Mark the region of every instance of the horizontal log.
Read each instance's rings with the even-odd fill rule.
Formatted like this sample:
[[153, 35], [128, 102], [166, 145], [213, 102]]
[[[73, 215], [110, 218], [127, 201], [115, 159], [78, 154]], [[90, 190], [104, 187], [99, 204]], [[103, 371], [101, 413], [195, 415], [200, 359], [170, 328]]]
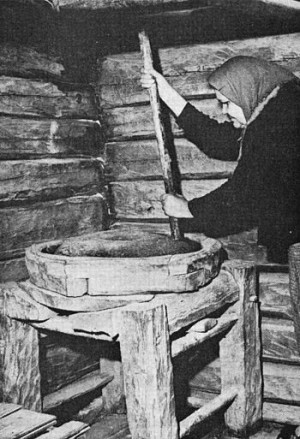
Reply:
[[103, 179], [101, 163], [96, 159], [53, 159], [2, 161], [0, 169], [0, 206], [21, 202], [32, 201], [43, 201], [79, 195], [95, 193], [101, 189]]
[[68, 385], [59, 390], [51, 394], [45, 396], [43, 402], [43, 411], [46, 412], [55, 408], [66, 402], [69, 402], [73, 400], [90, 392], [103, 387], [107, 384], [113, 379], [112, 375], [101, 373], [97, 370], [86, 375], [75, 382]]
[[[160, 198], [165, 192], [164, 186], [162, 181], [130, 181], [126, 182], [117, 182], [111, 183], [111, 187], [114, 201], [114, 207], [117, 217], [131, 219], [165, 219], [167, 218], [162, 209], [161, 205]], [[217, 180], [182, 180], [182, 190], [187, 199], [191, 199], [197, 197], [201, 197], [218, 187], [227, 180], [219, 179]]]
[[[162, 71], [167, 77], [182, 76], [190, 73], [212, 71], [230, 58], [239, 55], [244, 55], [257, 57], [278, 63], [294, 71], [300, 71], [300, 61], [299, 32], [294, 34], [278, 35], [240, 40], [215, 42], [206, 44], [199, 44], [169, 48], [164, 48], [159, 50], [159, 55]], [[123, 83], [129, 80], [140, 78], [140, 74], [142, 66], [142, 60], [139, 52], [132, 52], [128, 53], [108, 56], [99, 67], [98, 84], [118, 84]]]
[[227, 390], [216, 397], [202, 407], [197, 410], [180, 422], [180, 436], [181, 438], [185, 436], [190, 433], [193, 427], [206, 420], [213, 415], [230, 404], [234, 400], [238, 393], [238, 389], [231, 388]]
[[8, 260], [0, 261], [0, 283], [2, 283], [12, 281], [17, 281], [27, 279], [29, 276], [26, 266], [24, 257], [20, 257], [22, 258], [17, 258]]
[[[279, 423], [286, 424], [298, 425], [300, 417], [300, 407], [298, 406], [282, 404], [267, 402], [263, 402], [263, 420], [266, 421]], [[206, 404], [211, 402], [214, 397], [215, 399], [215, 394], [213, 393], [203, 391], [201, 392], [197, 392], [197, 396], [188, 397], [188, 402], [189, 406], [194, 408], [198, 408]], [[269, 434], [267, 437], [269, 438]]]
[[[298, 365], [277, 364], [268, 362], [263, 362], [264, 390], [264, 399], [270, 401], [280, 401], [290, 403], [300, 403], [300, 364]], [[221, 390], [220, 365], [219, 359], [217, 359], [206, 366], [189, 381], [189, 384], [191, 395], [196, 396], [203, 391], [208, 391], [214, 393], [219, 393]]]
[[[107, 132], [108, 140], [128, 140], [144, 138], [155, 138], [153, 119], [151, 109], [149, 105], [141, 105], [143, 106], [129, 107], [130, 106], [107, 109], [106, 110], [103, 116], [107, 127]], [[221, 123], [222, 122], [229, 121], [223, 113], [221, 107], [216, 99], [207, 99], [203, 100], [193, 100], [192, 103], [198, 110]], [[175, 136], [182, 136], [183, 133], [176, 123], [173, 117], [171, 117], [171, 123], [172, 131]]]
[[13, 207], [0, 209], [0, 231], [1, 247], [0, 260], [11, 259], [24, 254], [24, 249], [34, 243], [41, 242], [89, 233], [101, 230], [105, 216], [105, 204], [101, 195], [88, 196], [74, 197], [63, 200], [59, 200], [42, 203], [35, 203], [26, 207]]
[[[143, 7], [162, 6], [167, 5], [174, 2], [174, 0], [113, 0], [56, 0], [61, 8], [79, 8], [100, 9], [104, 9], [111, 8], [118, 9], [134, 7], [134, 6], [138, 7], [142, 6]], [[176, 3], [186, 3], [188, 0], [176, 0]], [[207, 4], [207, 1], [204, 3]]]
[[292, 317], [291, 308], [291, 304], [289, 288], [289, 273], [264, 272], [260, 272], [258, 277], [259, 281], [259, 300], [261, 304], [261, 310], [263, 315], [277, 314], [278, 315], [288, 319]]
[[94, 93], [92, 89], [67, 90], [63, 91], [53, 84], [40, 82], [28, 79], [8, 77], [0, 77], [0, 113], [4, 115], [11, 115], [23, 117], [29, 116], [32, 117], [55, 118], [74, 118], [97, 119], [97, 110]]
[[48, 54], [40, 53], [30, 47], [18, 45], [14, 46], [10, 44], [0, 44], [0, 74], [9, 76], [15, 74], [19, 76], [30, 77], [34, 78], [53, 77], [60, 78], [64, 71], [63, 65], [59, 63], [58, 59]]
[[[107, 176], [111, 181], [126, 180], [149, 179], [155, 179], [162, 175], [161, 167], [159, 159], [156, 140], [147, 140], [120, 142], [112, 142], [106, 144], [106, 172]], [[181, 176], [184, 178], [228, 178], [233, 172], [236, 166], [236, 162], [227, 162], [218, 160], [210, 159], [194, 145], [186, 139], [175, 139], [175, 145], [178, 164]]]
[[82, 119], [78, 120], [74, 119], [62, 119], [58, 120], [52, 119], [33, 119], [6, 117], [0, 117], [0, 159], [33, 157], [40, 156], [58, 155], [99, 154], [99, 150], [103, 142], [100, 125], [97, 121], [94, 121]]
[[[99, 103], [102, 108], [109, 108], [126, 106], [138, 104], [144, 104], [149, 103], [149, 93], [143, 88], [141, 86], [139, 78], [124, 78], [125, 80], [115, 84], [106, 84], [96, 83], [96, 93], [99, 98]], [[207, 80], [210, 73], [208, 72], [191, 72], [178, 76], [168, 76], [168, 81], [172, 87], [180, 92], [186, 99], [193, 98], [197, 98], [202, 99], [215, 96], [215, 92], [208, 84]]]

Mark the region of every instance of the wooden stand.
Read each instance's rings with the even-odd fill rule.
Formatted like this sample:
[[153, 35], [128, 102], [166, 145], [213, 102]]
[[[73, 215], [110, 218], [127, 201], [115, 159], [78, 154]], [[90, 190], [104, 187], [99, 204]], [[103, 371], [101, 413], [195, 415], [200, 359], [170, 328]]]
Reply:
[[[132, 439], [177, 439], [186, 435], [197, 425], [222, 408], [227, 409], [226, 416], [227, 425], [236, 433], [243, 434], [257, 425], [261, 421], [262, 385], [260, 362], [260, 343], [257, 298], [255, 294], [255, 271], [251, 265], [233, 261], [226, 265], [217, 278], [197, 292], [181, 294], [159, 294], [147, 303], [136, 303], [95, 312], [75, 313], [68, 316], [50, 315], [47, 320], [37, 322], [27, 321], [25, 326], [31, 329], [34, 335], [39, 328], [114, 342], [119, 336], [124, 378], [127, 413]], [[221, 395], [179, 423], [175, 415], [172, 357], [200, 344], [218, 334], [225, 335], [221, 343], [222, 390]], [[30, 399], [31, 394], [28, 385], [28, 379], [23, 379], [20, 385], [14, 380], [18, 388], [12, 395], [11, 402], [18, 403], [22, 400], [37, 406], [36, 398]], [[215, 311], [222, 312], [225, 306], [229, 309], [215, 323], [211, 319], [212, 327], [204, 333], [199, 331], [199, 324], [192, 326]], [[107, 406], [113, 406], [122, 396], [122, 388], [116, 376], [116, 383], [113, 387], [113, 393], [110, 398], [108, 387], [105, 397]], [[27, 332], [23, 331], [10, 340], [12, 351], [18, 353], [26, 342]], [[3, 394], [6, 401], [11, 387], [7, 378], [10, 372], [7, 361], [2, 373], [4, 377]], [[18, 374], [27, 378], [31, 374], [28, 364], [20, 362]], [[15, 307], [6, 307], [10, 315], [4, 317], [19, 325], [25, 325], [14, 320]], [[31, 343], [35, 359], [38, 351], [38, 337], [32, 337]], [[172, 342], [172, 334], [183, 331], [188, 330], [183, 337]], [[48, 309], [43, 305], [37, 304], [37, 308]], [[102, 383], [107, 384], [110, 378], [106, 377]], [[7, 336], [2, 342], [3, 347], [7, 342]], [[35, 390], [35, 394], [39, 393], [39, 385]], [[118, 367], [118, 376], [122, 372]], [[36, 378], [39, 373], [34, 371]]]

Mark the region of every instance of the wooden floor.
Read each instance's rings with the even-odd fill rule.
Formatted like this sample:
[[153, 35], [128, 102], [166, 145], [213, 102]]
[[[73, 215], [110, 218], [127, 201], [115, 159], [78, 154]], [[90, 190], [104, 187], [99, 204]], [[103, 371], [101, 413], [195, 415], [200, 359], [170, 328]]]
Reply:
[[[126, 415], [108, 415], [99, 422], [93, 425], [86, 435], [86, 439], [131, 439], [131, 436], [129, 432]], [[236, 439], [235, 437], [227, 433], [220, 420], [216, 419], [212, 425], [211, 432], [203, 435], [199, 433], [185, 439]], [[249, 439], [277, 439], [281, 428], [273, 424], [263, 425], [263, 428], [257, 433], [251, 436]]]

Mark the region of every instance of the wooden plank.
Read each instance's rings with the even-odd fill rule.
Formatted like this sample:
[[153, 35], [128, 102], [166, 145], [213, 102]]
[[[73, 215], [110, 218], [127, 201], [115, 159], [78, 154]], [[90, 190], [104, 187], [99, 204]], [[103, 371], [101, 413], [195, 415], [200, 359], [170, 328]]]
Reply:
[[[111, 183], [111, 187], [114, 199], [114, 207], [117, 218], [136, 219], [141, 219], [145, 220], [152, 219], [165, 219], [167, 218], [162, 209], [160, 198], [164, 192], [163, 181], [128, 181], [126, 182], [115, 182]], [[182, 185], [183, 193], [187, 199], [191, 199], [195, 197], [200, 197], [216, 189], [227, 180], [222, 179], [210, 180], [182, 180]]]
[[296, 243], [289, 247], [289, 266], [290, 288], [291, 314], [294, 325], [294, 329], [298, 350], [300, 356], [300, 243]]
[[65, 84], [61, 83], [59, 86], [48, 82], [37, 81], [30, 79], [2, 76], [0, 79], [0, 112], [4, 115], [11, 115], [23, 117], [29, 116], [32, 117], [55, 118], [72, 118], [97, 119], [98, 116], [94, 91], [90, 88], [77, 85], [77, 91], [75, 84]]
[[[298, 365], [278, 364], [264, 361], [263, 364], [264, 390], [264, 400], [273, 401], [281, 401], [291, 404], [300, 402], [299, 394], [300, 396], [300, 366]], [[205, 366], [193, 377], [189, 381], [189, 385], [191, 393], [194, 397], [201, 393], [201, 391], [206, 391], [214, 393], [220, 393], [221, 389], [220, 367], [220, 363], [219, 359], [215, 359], [209, 364]]]
[[[63, 0], [56, 0], [61, 8], [79, 8], [100, 9], [105, 9], [109, 8], [120, 9], [124, 9], [136, 6], [137, 7], [152, 7], [156, 5], [163, 6], [173, 2], [175, 1], [173, 0], [120, 0], [122, 1], [116, 0]], [[177, 0], [177, 3], [183, 3], [187, 2], [187, 0]], [[204, 3], [207, 4], [207, 2]]]
[[269, 421], [280, 423], [296, 425], [299, 425], [300, 415], [300, 406], [292, 406], [280, 404], [273, 403], [269, 403], [265, 402], [263, 409], [263, 414], [264, 420]]
[[120, 335], [120, 344], [123, 368], [128, 421], [132, 439], [178, 439], [178, 426], [175, 414], [175, 404], [173, 384], [173, 372], [170, 349], [167, 316], [165, 306], [155, 306], [151, 309], [144, 310], [138, 307], [130, 309], [122, 313], [122, 331]]
[[289, 273], [263, 272], [259, 272], [259, 298], [261, 305], [261, 309], [262, 315], [273, 315], [277, 313], [280, 316], [287, 318], [291, 318], [291, 305], [289, 289]]
[[[169, 48], [164, 48], [159, 50], [159, 56], [161, 63], [162, 71], [167, 77], [183, 75], [196, 72], [212, 71], [230, 58], [239, 55], [244, 55], [262, 58], [268, 61], [273, 61], [289, 68], [293, 71], [300, 71], [300, 62], [299, 33], [278, 35], [240, 40], [226, 41], [222, 41], [205, 44], [199, 44]], [[129, 52], [131, 53], [112, 55], [107, 57], [99, 68], [98, 84], [117, 84], [129, 80], [140, 78], [140, 73], [142, 66], [141, 55], [137, 52]]]
[[39, 436], [39, 439], [74, 439], [87, 432], [90, 428], [87, 424], [81, 422], [75, 421], [71, 421], [64, 424], [57, 428], [55, 428], [49, 432]]
[[221, 395], [225, 392], [235, 390], [237, 395], [233, 402], [227, 410], [224, 416], [226, 425], [234, 432], [240, 434], [245, 434], [251, 429], [258, 426], [262, 418], [262, 394], [261, 347], [258, 303], [256, 283], [256, 273], [254, 265], [248, 262], [227, 261], [224, 267], [231, 273], [238, 285], [240, 293], [239, 302], [235, 305], [238, 312], [238, 321], [220, 341], [220, 355], [222, 388]]
[[[298, 425], [300, 417], [300, 407], [298, 406], [289, 405], [273, 403], [267, 402], [263, 402], [263, 420], [266, 421], [280, 423], [285, 424]], [[188, 402], [190, 406], [196, 408], [200, 407], [205, 404], [209, 403], [216, 396], [212, 393], [206, 392], [200, 392], [198, 396], [194, 397], [189, 397]], [[252, 436], [261, 439], [261, 433], [258, 433], [258, 435]], [[274, 439], [274, 433], [272, 437]]]
[[38, 331], [31, 326], [20, 321], [7, 317], [3, 312], [0, 315], [0, 344], [1, 348], [0, 355], [0, 362], [1, 366], [0, 375], [0, 397], [3, 402], [18, 404], [22, 405], [24, 408], [37, 411], [41, 411], [41, 381], [39, 367], [39, 348]]
[[22, 160], [2, 161], [0, 171], [0, 206], [25, 201], [46, 201], [47, 199], [64, 198], [70, 196], [95, 193], [98, 192], [101, 185], [102, 175], [102, 167], [100, 162], [96, 159], [60, 159], [50, 158], [52, 159], [28, 160]]
[[[172, 333], [201, 319], [225, 305], [236, 301], [238, 297], [238, 289], [232, 278], [226, 273], [222, 271], [209, 285], [203, 287], [197, 292], [181, 294], [158, 294], [150, 301], [151, 306], [162, 305], [167, 306], [168, 312], [169, 331]], [[63, 322], [60, 327], [71, 328], [77, 331], [81, 331], [92, 334], [99, 333], [99, 329], [104, 333], [108, 334], [112, 337], [115, 337], [120, 329], [120, 318], [118, 310], [106, 310], [99, 313], [78, 313], [64, 318], [60, 318]], [[50, 319], [49, 321], [38, 325], [45, 328], [55, 319]], [[149, 305], [145, 303], [145, 310]]]
[[[154, 138], [155, 136], [154, 128], [151, 113], [150, 105], [142, 105], [140, 106], [129, 106], [106, 109], [103, 116], [107, 127], [107, 132], [108, 140], [127, 140], [147, 138]], [[221, 107], [216, 99], [205, 99], [203, 100], [193, 100], [192, 104], [200, 111], [221, 123], [229, 120], [222, 112]], [[171, 124], [172, 130], [175, 136], [182, 136], [183, 133], [176, 123], [173, 117], [171, 117]]]
[[55, 155], [94, 154], [99, 153], [99, 148], [102, 143], [101, 136], [102, 136], [99, 122], [85, 119], [43, 119], [15, 118], [6, 116], [0, 118], [0, 159], [11, 158], [13, 159], [25, 157], [28, 155], [36, 156]]
[[24, 249], [34, 243], [83, 234], [101, 230], [105, 215], [105, 205], [101, 195], [93, 195], [89, 196], [74, 197], [64, 200], [59, 200], [42, 203], [37, 203], [24, 207], [13, 207], [0, 209], [0, 230], [2, 246], [0, 259], [14, 258], [24, 254]]
[[208, 340], [214, 337], [219, 334], [223, 333], [231, 327], [235, 323], [238, 318], [236, 315], [223, 315], [217, 320], [217, 324], [210, 329], [201, 333], [191, 330], [184, 336], [173, 341], [171, 346], [172, 358], [194, 347], [198, 346]]
[[262, 326], [262, 332], [263, 354], [266, 359], [272, 359], [284, 361], [293, 361], [300, 362], [300, 357], [297, 348], [293, 324], [291, 321], [278, 319], [264, 319]]
[[[105, 145], [107, 159], [106, 174], [111, 181], [126, 180], [151, 179], [159, 178], [161, 174], [156, 144], [154, 140], [130, 140], [126, 142], [110, 142]], [[178, 164], [181, 176], [185, 179], [190, 178], [228, 178], [233, 172], [236, 166], [236, 162], [232, 162], [216, 160], [209, 158], [194, 145], [186, 139], [176, 139], [174, 140]]]
[[43, 432], [48, 428], [56, 424], [56, 420], [55, 416], [33, 412], [28, 410], [21, 409], [7, 417], [0, 419], [0, 435], [1, 439], [28, 439], [37, 435], [38, 433]]
[[[109, 108], [126, 106], [138, 104], [144, 104], [149, 103], [149, 98], [145, 89], [141, 87], [139, 78], [124, 78], [124, 81], [114, 84], [106, 84], [96, 83], [96, 92], [100, 102], [101, 107], [106, 109]], [[180, 76], [170, 76], [167, 78], [170, 85], [181, 93], [184, 97], [189, 99], [194, 98], [202, 99], [215, 96], [215, 92], [209, 85], [207, 81], [210, 72], [191, 72]]]
[[113, 375], [105, 373], [100, 373], [98, 369], [88, 374], [76, 381], [50, 394], [45, 396], [43, 400], [43, 411], [50, 411], [55, 408], [66, 402], [69, 402], [86, 394], [95, 390], [103, 387], [113, 379]]
[[21, 409], [22, 407], [22, 406], [14, 404], [8, 403], [0, 403], [0, 419], [13, 413]]
[[57, 316], [55, 312], [33, 300], [23, 289], [19, 287], [17, 283], [13, 282], [9, 282], [4, 284], [0, 285], [0, 292], [4, 297], [4, 304], [5, 312], [8, 317], [23, 320], [31, 320], [40, 321], [47, 320], [52, 317]]
[[47, 76], [59, 78], [64, 71], [63, 65], [59, 63], [57, 58], [53, 57], [47, 53], [40, 53], [28, 46], [5, 44], [0, 44], [0, 74], [3, 75], [10, 76], [14, 74], [25, 77], [40, 77]]
[[180, 423], [180, 437], [183, 437], [187, 435], [191, 432], [193, 427], [202, 422], [206, 420], [213, 415], [223, 408], [228, 406], [237, 396], [237, 390], [233, 388], [226, 391], [213, 399], [208, 403], [194, 412], [182, 421]]

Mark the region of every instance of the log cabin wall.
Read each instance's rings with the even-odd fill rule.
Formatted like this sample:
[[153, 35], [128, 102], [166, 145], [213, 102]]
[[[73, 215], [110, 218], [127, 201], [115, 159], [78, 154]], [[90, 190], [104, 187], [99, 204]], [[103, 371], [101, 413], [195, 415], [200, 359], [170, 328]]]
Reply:
[[[91, 51], [74, 47], [71, 43], [80, 26], [71, 26], [67, 20], [42, 7], [38, 7], [25, 3], [8, 1], [0, 4], [0, 218], [0, 282], [17, 281], [28, 277], [24, 261], [24, 249], [34, 243], [97, 231], [106, 227], [106, 210], [103, 171], [103, 137], [98, 118], [98, 107], [94, 90], [89, 84], [92, 61]], [[40, 335], [40, 362], [43, 396], [48, 395], [90, 372], [99, 368], [99, 355], [96, 344], [83, 338], [68, 337], [49, 333]]]
[[[1, 241], [0, 262], [0, 281], [17, 280], [27, 277], [23, 256], [25, 248], [34, 243], [54, 239], [58, 239], [90, 232], [101, 230], [105, 221], [105, 205], [103, 197], [103, 168], [101, 160], [101, 152], [103, 145], [94, 90], [88, 84], [72, 82], [73, 78], [66, 70], [61, 55], [53, 41], [53, 29], [49, 29], [51, 22], [46, 20], [42, 11], [25, 7], [19, 8], [12, 2], [8, 6], [2, 3], [1, 8], [3, 24], [0, 51], [0, 226]], [[28, 23], [32, 24], [32, 29], [28, 29]]]

